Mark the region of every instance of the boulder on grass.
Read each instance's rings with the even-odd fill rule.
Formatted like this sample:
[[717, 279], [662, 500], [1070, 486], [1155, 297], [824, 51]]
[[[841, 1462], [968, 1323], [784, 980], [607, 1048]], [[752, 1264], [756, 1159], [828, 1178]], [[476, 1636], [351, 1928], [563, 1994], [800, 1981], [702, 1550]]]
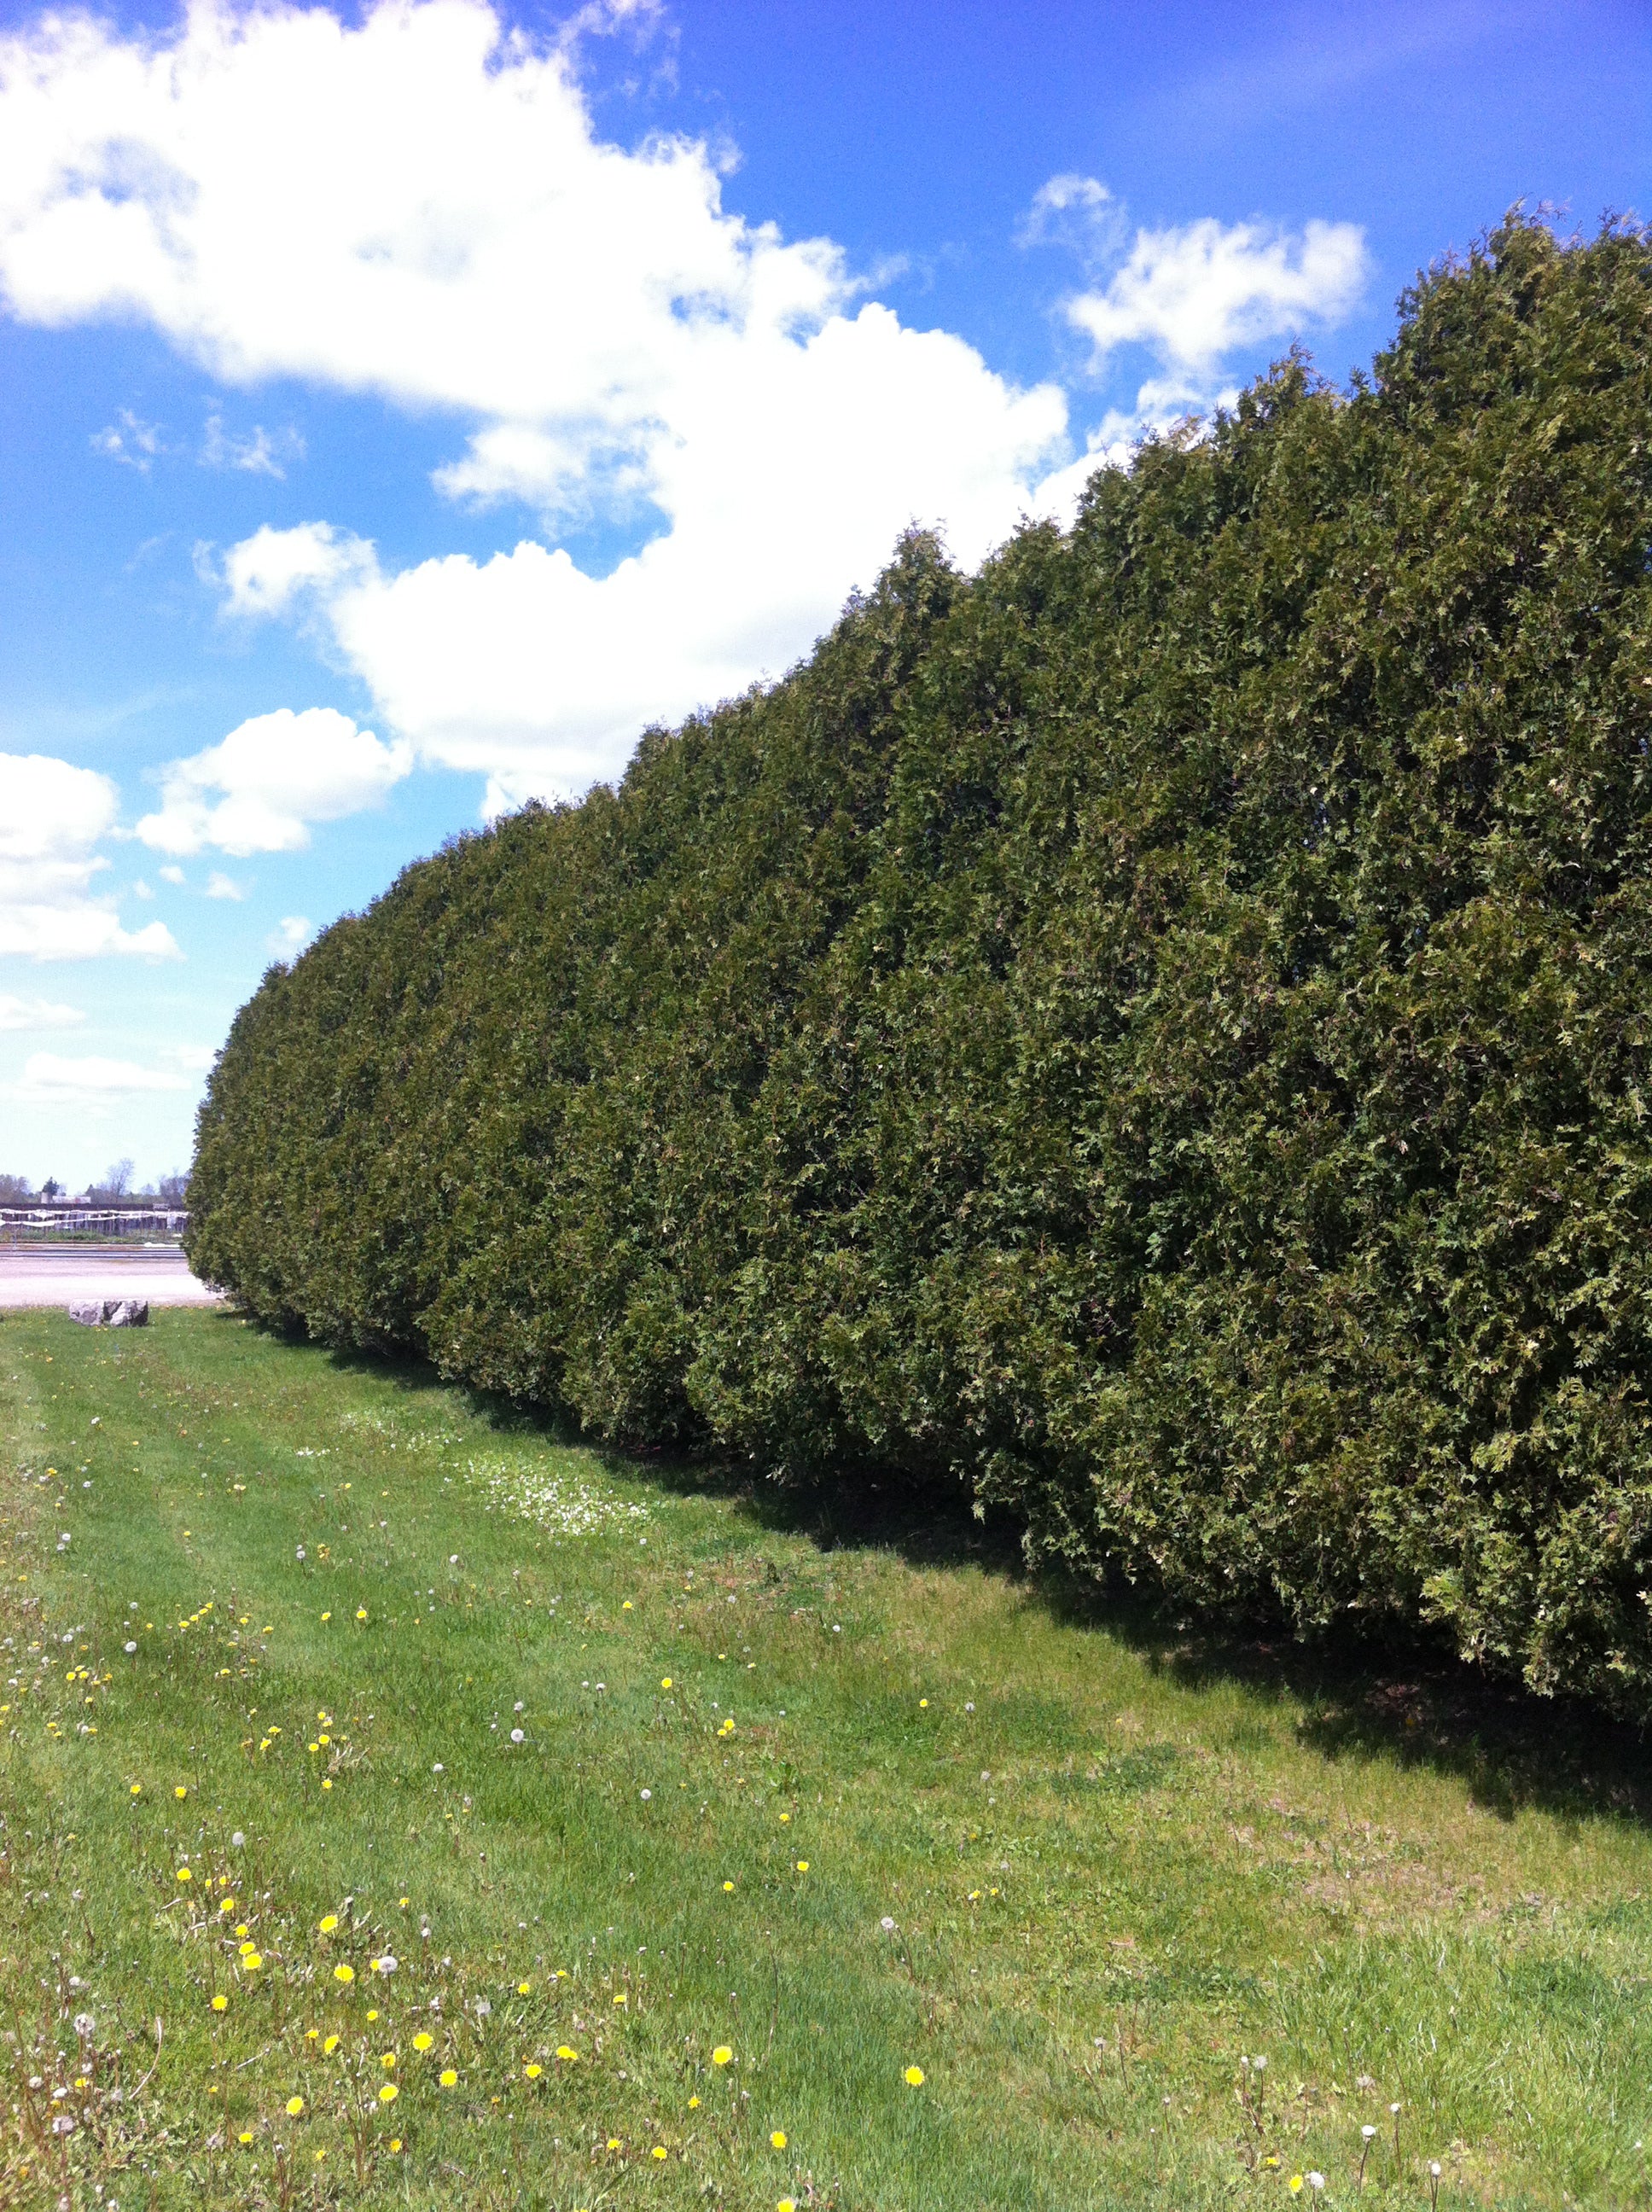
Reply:
[[149, 1309], [148, 1300], [125, 1298], [71, 1302], [69, 1309], [70, 1319], [80, 1324], [91, 1327], [141, 1327], [149, 1325]]

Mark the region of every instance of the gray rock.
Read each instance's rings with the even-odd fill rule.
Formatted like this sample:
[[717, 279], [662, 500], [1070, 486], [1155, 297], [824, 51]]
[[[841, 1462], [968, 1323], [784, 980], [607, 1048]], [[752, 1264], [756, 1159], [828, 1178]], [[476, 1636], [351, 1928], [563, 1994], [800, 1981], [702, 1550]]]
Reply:
[[73, 1302], [68, 1309], [71, 1321], [89, 1327], [144, 1327], [149, 1323], [149, 1307], [147, 1300], [124, 1298], [109, 1299]]

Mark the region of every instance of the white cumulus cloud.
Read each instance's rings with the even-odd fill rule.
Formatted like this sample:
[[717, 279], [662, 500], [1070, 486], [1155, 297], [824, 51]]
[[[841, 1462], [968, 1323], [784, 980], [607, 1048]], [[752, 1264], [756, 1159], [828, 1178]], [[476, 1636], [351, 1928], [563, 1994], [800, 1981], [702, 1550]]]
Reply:
[[133, 933], [124, 928], [113, 899], [94, 896], [93, 885], [110, 864], [94, 849], [115, 823], [119, 798], [112, 781], [99, 773], [50, 756], [0, 754], [0, 953], [42, 960], [91, 957], [115, 953], [179, 957], [179, 949], [166, 925], [155, 921]]
[[[469, 506], [525, 502], [539, 524], [509, 551], [389, 568], [345, 517], [254, 535], [218, 571], [234, 608], [268, 615], [303, 606], [367, 683], [386, 723], [430, 761], [486, 774], [493, 802], [574, 788], [622, 766], [641, 725], [734, 692], [803, 653], [913, 519], [942, 524], [957, 554], [972, 562], [1041, 503], [1040, 479], [1070, 459], [1064, 396], [1052, 384], [1017, 390], [952, 334], [916, 331], [859, 295], [839, 248], [725, 213], [718, 165], [703, 143], [665, 137], [629, 150], [599, 138], [564, 52], [506, 31], [483, 0], [383, 0], [349, 24], [321, 8], [231, 12], [206, 2], [168, 39], [121, 33], [84, 16], [39, 18], [0, 48], [0, 287], [14, 314], [48, 325], [117, 313], [143, 319], [227, 385], [290, 377], [452, 416], [456, 446], [437, 488]], [[569, 516], [656, 533], [610, 574], [586, 573], [555, 542]]]
[[1165, 374], [1145, 386], [1137, 404], [1145, 414], [1180, 400], [1199, 404], [1212, 397], [1225, 360], [1241, 347], [1297, 330], [1310, 322], [1334, 322], [1355, 304], [1369, 275], [1364, 231], [1353, 223], [1311, 221], [1296, 235], [1258, 223], [1230, 225], [1207, 217], [1180, 228], [1138, 231], [1127, 256], [1106, 283], [1073, 295], [1065, 305], [1071, 323], [1091, 340], [1097, 366], [1125, 345], [1141, 344], [1158, 356]]
[[[376, 802], [411, 766], [411, 749], [406, 743], [386, 744], [335, 708], [311, 708], [300, 713], [285, 708], [248, 719], [216, 745], [169, 764], [162, 774], [162, 806], [137, 821], [136, 835], [157, 850], [188, 855], [209, 845], [234, 855], [300, 850], [308, 844], [310, 824], [343, 817]], [[206, 888], [209, 897], [238, 898], [242, 893], [228, 877], [215, 871]]]
[[289, 915], [282, 918], [267, 939], [268, 948], [280, 958], [289, 961], [296, 957], [315, 935], [315, 926], [307, 916]]

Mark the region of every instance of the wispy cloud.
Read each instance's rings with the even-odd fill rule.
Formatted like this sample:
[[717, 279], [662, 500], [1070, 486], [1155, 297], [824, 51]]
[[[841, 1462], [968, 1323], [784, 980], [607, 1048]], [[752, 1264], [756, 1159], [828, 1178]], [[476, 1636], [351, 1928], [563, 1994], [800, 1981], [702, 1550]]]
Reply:
[[272, 434], [256, 424], [249, 433], [238, 436], [226, 431], [221, 414], [209, 416], [197, 460], [204, 467], [266, 475], [284, 481], [287, 465], [303, 459], [306, 449], [302, 435], [291, 427]]
[[145, 422], [131, 410], [120, 410], [116, 424], [106, 426], [92, 435], [90, 442], [94, 452], [148, 474], [155, 458], [167, 449], [162, 446], [161, 426]]
[[15, 994], [0, 993], [0, 1031], [24, 1032], [80, 1026], [87, 1018], [84, 1011], [67, 1004], [39, 999], [27, 999]]

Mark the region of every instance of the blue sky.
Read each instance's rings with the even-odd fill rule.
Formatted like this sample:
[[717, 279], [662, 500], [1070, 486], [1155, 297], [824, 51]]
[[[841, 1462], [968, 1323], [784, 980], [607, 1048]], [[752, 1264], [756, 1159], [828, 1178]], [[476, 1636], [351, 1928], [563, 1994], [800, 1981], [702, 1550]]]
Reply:
[[449, 835], [531, 795], [568, 796], [622, 769], [639, 730], [785, 669], [878, 566], [906, 520], [938, 520], [971, 564], [1028, 513], [1067, 514], [1082, 478], [1148, 427], [1214, 406], [1298, 338], [1339, 382], [1391, 335], [1396, 297], [1420, 266], [1467, 243], [1515, 200], [1555, 203], [1567, 228], [1652, 208], [1652, 14], [1628, 1], [1362, 7], [606, 4], [492, 14], [476, 0], [342, 9], [0, 16], [0, 1169], [82, 1185], [124, 1153], [146, 1177], [185, 1163], [202, 1075], [260, 972]]

